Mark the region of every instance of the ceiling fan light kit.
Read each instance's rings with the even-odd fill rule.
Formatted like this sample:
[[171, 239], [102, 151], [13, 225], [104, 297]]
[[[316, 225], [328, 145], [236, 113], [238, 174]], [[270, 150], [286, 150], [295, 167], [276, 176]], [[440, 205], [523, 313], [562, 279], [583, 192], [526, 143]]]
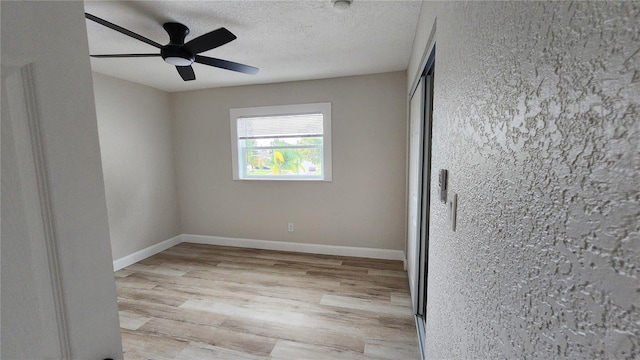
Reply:
[[256, 74], [259, 69], [254, 67], [221, 59], [204, 56], [198, 54], [221, 46], [236, 39], [236, 36], [223, 27], [195, 38], [185, 43], [185, 39], [189, 32], [189, 28], [182, 24], [173, 22], [164, 23], [163, 27], [168, 34], [170, 40], [168, 44], [162, 45], [152, 40], [93, 15], [85, 13], [86, 18], [97, 23], [160, 49], [160, 53], [142, 54], [121, 54], [89, 55], [98, 58], [120, 58], [143, 57], [162, 57], [165, 62], [175, 66], [179, 74], [184, 81], [195, 80], [195, 74], [191, 66], [194, 62], [205, 65], [252, 75]]
[[164, 56], [164, 61], [172, 65], [177, 66], [189, 66], [193, 63], [193, 59], [185, 58], [186, 57], [172, 56]]
[[179, 66], [189, 66], [193, 63], [195, 59], [194, 55], [183, 49], [182, 47], [173, 45], [167, 45], [162, 48], [160, 53], [164, 61], [172, 65]]

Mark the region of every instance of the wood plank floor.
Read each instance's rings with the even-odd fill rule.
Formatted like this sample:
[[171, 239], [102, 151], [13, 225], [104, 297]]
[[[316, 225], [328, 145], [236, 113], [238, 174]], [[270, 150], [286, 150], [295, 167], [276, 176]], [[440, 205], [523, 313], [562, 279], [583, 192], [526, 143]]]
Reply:
[[378, 260], [272, 251], [184, 243], [116, 272], [116, 281], [125, 359], [419, 359], [419, 354], [406, 273], [399, 261]]

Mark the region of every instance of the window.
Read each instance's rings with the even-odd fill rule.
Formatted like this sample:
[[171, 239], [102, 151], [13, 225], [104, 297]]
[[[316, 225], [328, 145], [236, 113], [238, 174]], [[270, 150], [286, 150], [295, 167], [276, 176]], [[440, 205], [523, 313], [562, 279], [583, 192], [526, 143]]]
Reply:
[[240, 180], [312, 180], [331, 181], [331, 103], [305, 104], [230, 109], [232, 147], [233, 179]]

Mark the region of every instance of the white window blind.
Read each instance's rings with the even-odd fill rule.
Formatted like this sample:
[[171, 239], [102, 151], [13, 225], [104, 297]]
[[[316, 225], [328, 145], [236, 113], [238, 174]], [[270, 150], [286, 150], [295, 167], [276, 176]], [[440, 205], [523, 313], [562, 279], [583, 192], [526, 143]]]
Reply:
[[305, 114], [278, 116], [241, 118], [237, 119], [237, 133], [239, 139], [255, 139], [279, 137], [279, 138], [300, 137], [314, 137], [323, 135], [323, 113], [316, 113], [314, 114]]

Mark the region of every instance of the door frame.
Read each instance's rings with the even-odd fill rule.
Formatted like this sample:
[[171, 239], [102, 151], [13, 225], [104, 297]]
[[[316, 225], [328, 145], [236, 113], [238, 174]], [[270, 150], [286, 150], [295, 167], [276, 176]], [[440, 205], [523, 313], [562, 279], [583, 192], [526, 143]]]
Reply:
[[426, 304], [428, 277], [429, 232], [430, 226], [430, 215], [432, 171], [432, 136], [433, 120], [432, 116], [433, 110], [433, 90], [435, 63], [435, 48], [434, 48], [426, 65], [423, 72], [422, 78], [424, 78], [423, 86], [422, 119], [422, 156], [421, 173], [422, 177], [420, 183], [421, 189], [420, 228], [418, 270], [418, 309], [417, 313], [422, 316], [426, 323]]
[[[419, 89], [422, 96], [420, 100], [419, 140], [418, 153], [413, 155], [410, 141], [408, 158], [409, 164], [408, 176], [417, 176], [417, 179], [408, 178], [408, 208], [417, 204], [412, 204], [412, 180], [417, 180], [418, 202], [418, 222], [415, 229], [417, 237], [415, 242], [409, 239], [414, 232], [409, 227], [407, 247], [413, 244], [417, 249], [407, 249], [407, 253], [415, 257], [409, 261], [415, 265], [407, 270], [418, 272], [410, 275], [409, 280], [414, 279], [416, 286], [412, 283], [411, 295], [422, 359], [425, 358], [425, 351], [427, 307], [428, 273], [429, 239], [429, 233], [432, 171], [431, 167], [432, 152], [433, 102], [435, 67], [435, 56], [436, 52], [435, 41], [428, 47], [411, 90], [409, 100], [409, 111], [412, 107], [411, 104]], [[419, 156], [417, 172], [411, 170], [412, 160]], [[412, 133], [411, 122], [413, 114], [410, 113], [409, 132], [409, 141]], [[408, 226], [412, 226], [411, 214], [408, 215]]]

